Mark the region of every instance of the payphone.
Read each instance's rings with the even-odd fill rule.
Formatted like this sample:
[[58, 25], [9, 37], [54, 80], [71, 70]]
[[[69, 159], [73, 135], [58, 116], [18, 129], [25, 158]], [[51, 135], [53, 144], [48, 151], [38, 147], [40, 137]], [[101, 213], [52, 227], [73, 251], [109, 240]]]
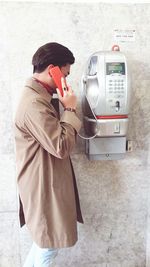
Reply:
[[82, 106], [85, 132], [90, 137], [86, 139], [86, 154], [90, 160], [110, 159], [120, 159], [124, 157], [126, 150], [126, 138], [128, 126], [128, 117], [130, 105], [131, 91], [129, 70], [125, 55], [119, 51], [100, 51], [91, 55], [87, 62], [85, 70], [82, 79]]

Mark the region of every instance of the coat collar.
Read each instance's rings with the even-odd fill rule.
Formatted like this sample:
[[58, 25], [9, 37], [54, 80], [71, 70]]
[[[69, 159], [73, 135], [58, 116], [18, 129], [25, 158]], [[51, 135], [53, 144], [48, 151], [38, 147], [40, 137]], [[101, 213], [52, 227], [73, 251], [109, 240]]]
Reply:
[[26, 82], [25, 87], [27, 87], [33, 90], [43, 97], [50, 102], [52, 98], [52, 95], [50, 95], [44, 86], [40, 83], [39, 83], [31, 77], [32, 78], [29, 78]]

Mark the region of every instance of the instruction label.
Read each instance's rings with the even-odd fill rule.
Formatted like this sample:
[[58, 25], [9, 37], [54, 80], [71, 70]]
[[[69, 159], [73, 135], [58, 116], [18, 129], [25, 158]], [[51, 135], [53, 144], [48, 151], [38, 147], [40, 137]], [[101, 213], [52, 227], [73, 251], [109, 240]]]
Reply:
[[135, 30], [125, 30], [115, 29], [114, 32], [114, 39], [115, 41], [126, 42], [134, 42], [135, 40]]

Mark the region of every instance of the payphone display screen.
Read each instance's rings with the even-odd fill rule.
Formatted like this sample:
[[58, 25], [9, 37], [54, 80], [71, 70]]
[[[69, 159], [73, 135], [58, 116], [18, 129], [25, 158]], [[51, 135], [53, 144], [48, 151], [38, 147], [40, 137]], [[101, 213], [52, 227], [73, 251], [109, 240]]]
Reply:
[[125, 75], [125, 63], [116, 62], [112, 62], [110, 63], [106, 63], [106, 74], [109, 75], [114, 73], [118, 73], [124, 75]]

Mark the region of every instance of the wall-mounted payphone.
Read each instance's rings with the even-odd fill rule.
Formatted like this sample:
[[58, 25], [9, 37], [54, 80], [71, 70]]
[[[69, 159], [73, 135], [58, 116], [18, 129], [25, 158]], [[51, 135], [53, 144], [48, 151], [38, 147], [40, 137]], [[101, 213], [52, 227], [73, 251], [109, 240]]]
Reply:
[[124, 54], [119, 51], [100, 51], [92, 54], [87, 63], [82, 79], [82, 90], [83, 94], [82, 101], [82, 105], [84, 120], [84, 126], [86, 134], [92, 138], [86, 139], [86, 153], [89, 159], [99, 160], [102, 159], [120, 159], [124, 157], [126, 150], [126, 137], [128, 125], [128, 116], [129, 112], [131, 88], [130, 87], [130, 80], [127, 62]]

